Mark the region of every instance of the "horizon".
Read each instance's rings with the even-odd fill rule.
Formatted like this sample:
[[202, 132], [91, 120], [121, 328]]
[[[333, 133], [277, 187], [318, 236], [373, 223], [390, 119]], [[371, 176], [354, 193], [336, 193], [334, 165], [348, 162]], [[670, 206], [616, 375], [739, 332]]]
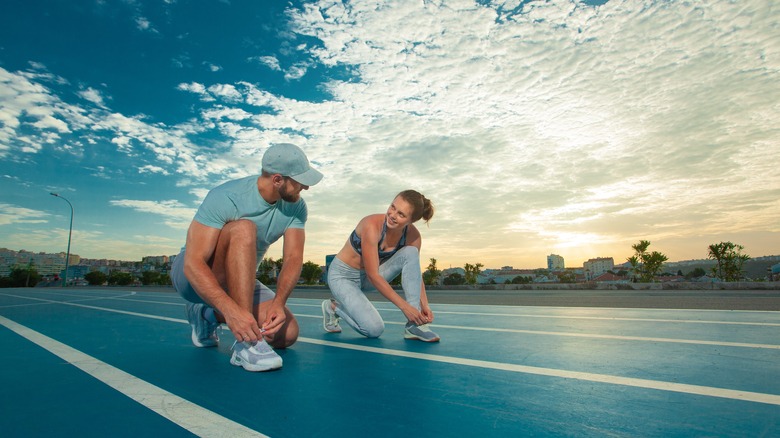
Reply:
[[[227, 180], [259, 173], [261, 154], [274, 142], [299, 144], [325, 179], [302, 194], [309, 207], [304, 260], [321, 260], [339, 250], [362, 216], [383, 212], [398, 192], [412, 187], [431, 199], [437, 210], [429, 226], [418, 224], [423, 237], [422, 262], [434, 257], [442, 267], [477, 263], [515, 266], [546, 265], [546, 255], [559, 254], [572, 266], [599, 257], [627, 258], [641, 239], [673, 260], [706, 259], [707, 245], [728, 241], [744, 246], [744, 254], [780, 253], [780, 176], [776, 164], [780, 149], [780, 47], [777, 36], [780, 9], [762, 0], [706, 4], [644, 0], [608, 0], [388, 2], [381, 7], [369, 3], [208, 1], [203, 2], [135, 0], [131, 2], [11, 2], [0, 20], [0, 245], [40, 252], [68, 244], [70, 208], [48, 193], [57, 192], [74, 207], [71, 254], [86, 253], [101, 259], [141, 259], [147, 253], [178, 254], [197, 206], [209, 190]], [[281, 242], [275, 243], [265, 257], [281, 258]]]
[[[137, 260], [131, 260], [112, 258], [102, 258], [86, 257], [71, 252], [70, 256], [77, 256], [81, 259], [92, 260], [106, 260], [131, 263], [142, 262], [143, 258], [152, 257], [174, 257], [179, 254], [163, 255], [165, 254], [151, 255], [146, 255]], [[504, 265], [500, 267], [493, 267], [483, 266], [483, 270], [500, 270], [508, 266], [515, 270], [526, 270], [547, 269], [545, 260], [545, 265], [537, 267], [516, 267], [513, 265]], [[664, 265], [669, 264], [674, 264], [688, 262], [717, 262], [713, 259], [704, 258], [702, 259], [692, 259], [668, 261], [664, 262]], [[766, 258], [780, 258], [780, 254], [770, 254], [772, 255], [750, 256], [750, 260], [754, 260]], [[421, 260], [421, 268], [425, 271], [429, 263], [429, 259]], [[457, 268], [462, 268], [462, 266], [451, 266], [444, 268], [438, 265], [438, 258], [437, 260], [437, 268], [441, 270]], [[26, 251], [32, 253], [38, 253], [38, 252], [23, 250], [25, 249], [16, 250], [4, 247], [0, 247], [2, 249], [19, 252]], [[627, 262], [619, 262], [610, 256], [605, 256], [614, 260], [616, 266], [621, 266]], [[48, 252], [44, 251], [43, 254], [66, 254], [66, 251], [54, 252]], [[564, 269], [573, 269], [582, 268], [582, 264], [578, 266], [565, 266]], [[313, 260], [304, 260], [304, 261], [318, 263]], [[327, 266], [324, 263], [319, 266]], [[480, 263], [478, 260], [474, 263]]]

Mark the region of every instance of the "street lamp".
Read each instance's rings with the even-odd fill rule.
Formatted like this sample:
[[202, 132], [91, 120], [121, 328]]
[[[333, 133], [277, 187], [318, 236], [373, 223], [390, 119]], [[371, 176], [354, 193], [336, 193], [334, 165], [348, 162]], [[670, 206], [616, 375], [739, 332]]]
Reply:
[[67, 287], [67, 278], [69, 265], [69, 261], [71, 240], [73, 220], [74, 210], [72, 204], [64, 197], [56, 193], [50, 193], [50, 195], [57, 197], [64, 200], [70, 207], [71, 211], [69, 233], [67, 251], [66, 255], [66, 259], [65, 270], [63, 278], [63, 287]]

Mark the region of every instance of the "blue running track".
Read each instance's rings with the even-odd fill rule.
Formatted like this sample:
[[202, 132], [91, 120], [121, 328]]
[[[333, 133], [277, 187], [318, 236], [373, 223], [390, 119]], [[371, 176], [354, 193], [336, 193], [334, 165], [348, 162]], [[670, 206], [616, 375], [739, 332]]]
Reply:
[[346, 326], [341, 334], [327, 334], [321, 328], [320, 300], [293, 295], [288, 304], [301, 325], [301, 338], [292, 348], [279, 352], [285, 362], [282, 370], [254, 374], [229, 364], [232, 335], [224, 328], [219, 348], [203, 349], [192, 347], [183, 301], [176, 293], [87, 288], [0, 289], [0, 343], [3, 352], [0, 379], [0, 437], [65, 436], [138, 436], [404, 437], [563, 437], [780, 437], [780, 311], [746, 311], [432, 304], [436, 317], [433, 327], [443, 338], [437, 345], [403, 340], [403, 314], [388, 302], [376, 302], [388, 328], [380, 339], [364, 339]]

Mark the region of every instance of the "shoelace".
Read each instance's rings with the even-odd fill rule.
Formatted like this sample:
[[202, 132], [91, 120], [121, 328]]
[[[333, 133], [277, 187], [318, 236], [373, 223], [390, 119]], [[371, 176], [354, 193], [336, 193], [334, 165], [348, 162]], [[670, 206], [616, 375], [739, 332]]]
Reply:
[[262, 354], [271, 352], [274, 350], [264, 341], [258, 341], [251, 347], [249, 348], [254, 348], [257, 352]]
[[[264, 341], [259, 341], [254, 344], [251, 344], [247, 342], [241, 342], [245, 348], [250, 349], [254, 349], [257, 353], [261, 354], [275, 351]], [[236, 344], [238, 344], [238, 341], [234, 341], [233, 345], [232, 345], [231, 349], [235, 349]]]
[[421, 331], [425, 332], [432, 331], [429, 328], [428, 324], [422, 324], [417, 326]]

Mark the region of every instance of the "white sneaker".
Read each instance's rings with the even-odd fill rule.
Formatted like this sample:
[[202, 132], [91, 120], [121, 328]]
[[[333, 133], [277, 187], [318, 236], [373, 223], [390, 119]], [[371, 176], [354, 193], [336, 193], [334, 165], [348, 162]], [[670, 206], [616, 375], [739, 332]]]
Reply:
[[332, 300], [324, 300], [321, 305], [323, 317], [323, 327], [326, 332], [333, 333], [338, 333], [342, 331], [342, 330], [339, 324], [340, 319], [335, 312], [332, 306]]
[[419, 340], [425, 342], [436, 342], [440, 341], [440, 337], [429, 328], [428, 324], [417, 325], [408, 322], [405, 327], [404, 339], [412, 339]]
[[246, 342], [235, 342], [233, 346], [233, 352], [230, 361], [232, 365], [243, 367], [245, 370], [255, 372], [268, 371], [281, 368], [283, 363], [282, 359], [267, 343], [263, 338], [254, 344]]
[[203, 304], [190, 303], [188, 302], [185, 307], [185, 312], [192, 329], [191, 339], [194, 345], [198, 347], [214, 347], [218, 345], [218, 337], [216, 331], [220, 323], [212, 323], [205, 318], [202, 313], [207, 306]]

